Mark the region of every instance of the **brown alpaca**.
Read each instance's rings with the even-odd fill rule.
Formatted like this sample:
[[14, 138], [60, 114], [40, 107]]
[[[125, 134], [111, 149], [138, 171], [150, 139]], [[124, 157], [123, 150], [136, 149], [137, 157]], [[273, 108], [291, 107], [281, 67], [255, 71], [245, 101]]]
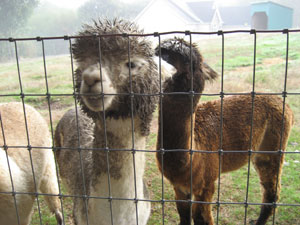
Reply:
[[[215, 191], [215, 182], [218, 178], [219, 170], [219, 158], [218, 149], [222, 148], [224, 152], [221, 158], [221, 172], [229, 172], [240, 168], [248, 162], [249, 153], [225, 153], [229, 151], [248, 150], [252, 147], [251, 161], [259, 175], [263, 192], [262, 203], [272, 203], [278, 201], [280, 189], [280, 177], [284, 158], [284, 154], [279, 154], [278, 150], [285, 150], [293, 121], [293, 114], [289, 106], [285, 104], [284, 121], [282, 126], [283, 102], [279, 97], [271, 96], [255, 96], [253, 119], [252, 146], [250, 142], [252, 106], [252, 99], [249, 95], [224, 98], [223, 111], [222, 144], [220, 148], [221, 100], [213, 101], [197, 105], [200, 98], [199, 93], [203, 92], [205, 80], [214, 79], [217, 74], [205, 64], [195, 45], [191, 46], [183, 40], [177, 38], [164, 41], [161, 45], [161, 57], [174, 66], [177, 71], [173, 76], [164, 83], [164, 93], [181, 92], [191, 92], [190, 54], [192, 55], [193, 67], [193, 90], [195, 94], [193, 98], [193, 107], [191, 107], [191, 95], [178, 94], [174, 95], [165, 95], [162, 100], [162, 109], [160, 105], [159, 128], [157, 149], [165, 149], [164, 155], [157, 151], [157, 160], [159, 168], [167, 179], [171, 182], [175, 190], [176, 200], [185, 200], [192, 199], [196, 201], [211, 202]], [[206, 224], [210, 225], [214, 223], [210, 204], [192, 203], [192, 217], [195, 225]], [[191, 224], [190, 217], [190, 202], [177, 201], [177, 207], [180, 218], [180, 225]], [[260, 215], [255, 224], [265, 224], [273, 212], [273, 207], [269, 205], [262, 205]], [[191, 136], [192, 134], [192, 149], [199, 151], [192, 154], [188, 151], [191, 147]], [[271, 151], [277, 153], [273, 154], [256, 153], [260, 151]], [[201, 153], [201, 150], [214, 152], [216, 153]], [[192, 194], [191, 189], [191, 166], [192, 168]], [[191, 118], [193, 123], [193, 132], [191, 133]], [[159, 47], [155, 51], [159, 56]], [[168, 150], [181, 149], [178, 151], [168, 151]], [[280, 133], [283, 127], [282, 139]], [[189, 53], [192, 47], [192, 54]]]

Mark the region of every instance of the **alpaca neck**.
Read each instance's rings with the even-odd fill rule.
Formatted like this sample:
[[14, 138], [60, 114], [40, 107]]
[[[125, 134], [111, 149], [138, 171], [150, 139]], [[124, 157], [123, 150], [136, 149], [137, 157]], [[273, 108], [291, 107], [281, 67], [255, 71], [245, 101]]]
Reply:
[[[147, 199], [148, 197], [144, 195], [145, 189], [143, 179], [145, 164], [145, 152], [136, 152], [136, 154], [132, 154], [131, 148], [140, 150], [145, 148], [145, 136], [140, 135], [138, 128], [139, 123], [139, 119], [134, 119], [135, 128], [134, 137], [134, 147], [132, 143], [132, 125], [131, 118], [121, 119], [107, 118], [105, 122], [106, 126], [106, 133], [101, 121], [96, 122], [94, 147], [98, 148], [107, 146], [110, 151], [97, 150], [93, 152], [93, 170], [96, 175], [92, 181], [91, 196], [98, 196], [107, 197], [111, 195], [114, 198], [132, 199], [136, 198], [141, 199]], [[113, 223], [122, 225], [129, 224], [134, 224], [136, 220], [136, 210], [135, 205], [126, 201], [119, 201], [113, 200], [111, 206], [107, 199], [92, 199], [88, 200], [92, 210], [91, 215], [90, 224], [111, 224], [110, 207], [112, 207], [113, 217]], [[150, 208], [150, 204], [145, 202], [139, 204], [139, 224], [146, 224], [143, 220], [149, 216]], [[146, 205], [149, 209], [146, 213], [145, 209]]]
[[[132, 125], [131, 118], [120, 119], [110, 118], [106, 118], [105, 123], [106, 130], [104, 128], [103, 121], [100, 120], [96, 121], [95, 131], [94, 148], [97, 148], [101, 149], [97, 151], [93, 151], [94, 170], [107, 173], [109, 167], [110, 173], [112, 178], [119, 179], [122, 177], [122, 171], [128, 167], [132, 167], [133, 163], [132, 154], [132, 149], [137, 150], [145, 150], [145, 136], [141, 136], [139, 128], [140, 124], [140, 119], [136, 118], [134, 120], [134, 138], [132, 138]], [[136, 157], [135, 163], [139, 165], [144, 163], [139, 161], [140, 158]], [[139, 156], [145, 153], [143, 152], [138, 152]], [[111, 151], [104, 151], [105, 147], [106, 148]]]
[[[200, 99], [200, 95], [196, 95], [192, 96], [187, 94], [168, 94], [163, 97], [162, 102], [162, 107], [160, 104], [159, 127], [157, 149], [174, 150], [172, 149], [186, 150], [184, 151], [178, 151], [166, 152], [164, 155], [163, 162], [167, 166], [163, 168], [170, 171], [169, 179], [174, 176], [171, 175], [174, 168], [178, 171], [179, 167], [185, 174], [190, 168], [190, 153], [187, 151], [190, 150], [193, 139], [193, 129], [192, 125], [195, 109]], [[170, 79], [165, 82], [164, 93], [183, 92], [189, 93], [191, 89], [191, 74], [185, 71], [182, 71], [177, 73]], [[204, 86], [203, 78], [195, 71], [193, 76], [194, 82], [193, 91], [196, 93], [202, 93]], [[160, 153], [157, 153], [157, 158], [159, 166], [162, 166]], [[164, 174], [168, 177], [168, 171]]]
[[[131, 116], [126, 118], [105, 118], [105, 126], [103, 120], [104, 119], [100, 119], [96, 122], [95, 131], [95, 145], [99, 148], [103, 147], [103, 148], [107, 147], [111, 149], [133, 149], [131, 148], [139, 149], [142, 147], [143, 150], [145, 148], [140, 145], [138, 140], [145, 139], [141, 134], [140, 127], [141, 122], [138, 117], [134, 117], [132, 122]], [[134, 127], [131, 126], [134, 125]]]
[[[190, 149], [192, 140], [191, 137], [193, 135], [192, 126], [191, 124], [193, 116], [189, 102], [191, 102], [189, 97], [176, 95], [174, 96], [165, 96], [163, 99], [163, 104], [160, 108], [159, 115], [159, 128], [157, 145], [157, 149], [172, 150], [177, 149], [181, 151], [172, 151], [170, 152], [166, 151], [163, 156], [164, 168], [167, 178], [168, 176], [168, 169], [173, 170], [173, 168], [180, 168], [181, 171], [184, 172], [189, 169], [190, 157], [190, 153], [187, 151]], [[161, 157], [161, 153], [157, 152], [157, 158], [160, 167]]]

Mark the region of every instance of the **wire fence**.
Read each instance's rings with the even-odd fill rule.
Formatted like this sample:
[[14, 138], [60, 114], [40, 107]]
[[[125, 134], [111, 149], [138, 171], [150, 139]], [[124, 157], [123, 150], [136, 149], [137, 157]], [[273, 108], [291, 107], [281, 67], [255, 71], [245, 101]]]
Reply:
[[[164, 93], [162, 77], [162, 60], [160, 55], [158, 64], [159, 80], [159, 92], [153, 94], [141, 93], [134, 93], [132, 86], [130, 87], [130, 93], [122, 93], [112, 94], [102, 93], [101, 96], [103, 102], [106, 95], [122, 95], [131, 97], [131, 135], [132, 147], [127, 149], [118, 149], [110, 148], [107, 142], [107, 133], [106, 122], [104, 122], [104, 148], [84, 147], [80, 147], [81, 138], [78, 138], [78, 147], [73, 149], [79, 151], [81, 172], [84, 191], [84, 195], [66, 194], [60, 180], [59, 169], [56, 162], [56, 173], [59, 188], [59, 192], [57, 195], [39, 192], [35, 182], [35, 192], [19, 192], [14, 189], [14, 178], [11, 171], [8, 150], [12, 148], [25, 148], [31, 155], [31, 150], [36, 148], [41, 149], [46, 148], [39, 146], [32, 146], [29, 138], [28, 129], [27, 132], [28, 141], [26, 146], [9, 146], [6, 144], [5, 131], [2, 124], [2, 118], [0, 117], [3, 139], [3, 144], [2, 148], [6, 153], [6, 158], [9, 170], [11, 185], [11, 190], [1, 191], [0, 195], [11, 195], [14, 200], [15, 214], [18, 219], [20, 211], [17, 204], [19, 195], [30, 195], [34, 196], [36, 200], [39, 224], [44, 224], [40, 200], [40, 196], [59, 196], [61, 209], [63, 216], [63, 223], [68, 225], [69, 221], [66, 217], [65, 201], [69, 198], [82, 198], [85, 202], [86, 219], [87, 224], [91, 224], [88, 219], [88, 201], [91, 199], [100, 199], [108, 200], [110, 204], [111, 224], [114, 224], [113, 219], [113, 210], [112, 203], [115, 201], [131, 201], [135, 203], [136, 207], [136, 224], [138, 224], [139, 210], [139, 202], [148, 202], [161, 204], [161, 213], [160, 218], [156, 221], [162, 224], [172, 224], [165, 219], [167, 203], [185, 202], [189, 204], [190, 208], [190, 218], [192, 218], [192, 209], [194, 204], [208, 204], [214, 206], [216, 210], [215, 223], [221, 224], [221, 217], [220, 208], [225, 205], [239, 205], [244, 207], [244, 215], [241, 223], [247, 224], [249, 219], [248, 212], [249, 206], [254, 206], [271, 205], [273, 209], [287, 206], [300, 208], [300, 202], [293, 203], [287, 202], [274, 202], [270, 203], [252, 202], [249, 201], [249, 192], [251, 164], [251, 156], [258, 154], [277, 154], [281, 157], [290, 154], [299, 156], [299, 152], [283, 150], [281, 142], [279, 151], [254, 151], [252, 143], [253, 129], [254, 99], [260, 95], [274, 95], [281, 96], [283, 100], [281, 139], [284, 131], [284, 119], [286, 98], [290, 96], [299, 96], [300, 92], [288, 92], [287, 86], [287, 82], [289, 78], [289, 60], [290, 42], [289, 38], [291, 34], [300, 33], [300, 30], [266, 30], [262, 31], [254, 30], [240, 30], [209, 32], [201, 32], [179, 31], [145, 34], [120, 34], [85, 36], [36, 37], [34, 38], [4, 38], [0, 39], [0, 46], [5, 43], [11, 43], [14, 49], [15, 59], [14, 65], [17, 69], [18, 82], [20, 93], [0, 93], [0, 100], [10, 97], [15, 99], [19, 98], [22, 103], [26, 127], [27, 127], [26, 117], [26, 99], [31, 98], [45, 98], [49, 117], [50, 131], [53, 144], [54, 142], [55, 124], [52, 113], [53, 102], [52, 98], [65, 98], [70, 97], [74, 98], [73, 108], [75, 108], [77, 124], [78, 126], [78, 96], [83, 95], [76, 91], [75, 68], [72, 49], [72, 45], [77, 38], [94, 38], [99, 40], [99, 53], [100, 57], [99, 61], [101, 66], [101, 38], [117, 37], [128, 38], [128, 54], [129, 64], [132, 57], [130, 50], [130, 37], [152, 37], [159, 46], [161, 46], [161, 38], [168, 36], [182, 35], [186, 37], [191, 46], [195, 37], [220, 37], [221, 41], [221, 54], [220, 91], [216, 93], [198, 93], [190, 92]], [[219, 137], [219, 147], [218, 151], [212, 151], [205, 149], [197, 149], [193, 144], [193, 135], [190, 135], [190, 149], [164, 149], [164, 143], [160, 143], [161, 148], [156, 150], [146, 149], [137, 149], [135, 145], [134, 116], [133, 99], [144, 95], [155, 97], [159, 97], [159, 104], [162, 109], [164, 96], [173, 95], [186, 95], [190, 96], [191, 102], [191, 116], [190, 133], [192, 134], [195, 127], [193, 113], [194, 96], [211, 97], [219, 97], [221, 101], [221, 111]], [[188, 152], [192, 157], [195, 153], [208, 154], [217, 154], [219, 159], [216, 201], [212, 202], [197, 201], [192, 199], [182, 200], [171, 199], [165, 196], [165, 192], [166, 178], [164, 178], [164, 154], [169, 152]], [[142, 152], [161, 154], [161, 172], [160, 199], [139, 199], [137, 194], [136, 179], [134, 175], [134, 198], [122, 198], [113, 196], [111, 190], [111, 185], [110, 164], [109, 155], [115, 151], [123, 151], [132, 153], [133, 161], [134, 174], [136, 174], [136, 161], [135, 156]], [[282, 35], [286, 38], [285, 55], [285, 64], [284, 81], [282, 85], [282, 91], [278, 92], [256, 92], [257, 57], [257, 35], [266, 33]], [[224, 92], [225, 74], [225, 37], [231, 34], [249, 34], [253, 36], [253, 58], [252, 87], [250, 93], [234, 92]], [[224, 97], [233, 95], [251, 95], [252, 102], [251, 125], [249, 145], [249, 149], [245, 150], [223, 150], [223, 105]], [[68, 45], [71, 50], [69, 55], [70, 59], [73, 93], [53, 93], [53, 91], [49, 86], [49, 77], [47, 71], [47, 58], [45, 50], [45, 43], [51, 40], [64, 40]], [[248, 155], [246, 190], [245, 201], [241, 202], [222, 201], [221, 197], [222, 187], [221, 181], [222, 157], [229, 153], [244, 153]], [[26, 92], [23, 87], [23, 75], [20, 68], [20, 62], [18, 44], [27, 41], [39, 41], [42, 52], [42, 56], [46, 93], [44, 94]], [[106, 159], [108, 179], [108, 196], [90, 196], [85, 188], [85, 173], [81, 155], [83, 151], [90, 151], [106, 151]], [[190, 156], [190, 183], [193, 184], [193, 158]], [[59, 150], [70, 149], [66, 147], [57, 147], [53, 145], [45, 149], [50, 149], [55, 153]], [[276, 214], [274, 209], [274, 214], [270, 220], [272, 224], [278, 224], [276, 221]], [[193, 72], [192, 52], [191, 52], [189, 65]], [[31, 160], [31, 170], [34, 177], [35, 167]], [[163, 115], [160, 115], [160, 123], [162, 127], [164, 126]], [[132, 85], [132, 76], [129, 66], [129, 76], [130, 84]], [[103, 121], [106, 118], [104, 104], [103, 106]], [[160, 136], [162, 141], [164, 135], [161, 128]], [[193, 193], [193, 188], [190, 184], [190, 194]], [[191, 90], [193, 90], [193, 79], [191, 79]], [[100, 77], [102, 77], [102, 70], [100, 65]], [[277, 180], [276, 185], [278, 185], [279, 177], [277, 173]], [[77, 127], [79, 137], [79, 127]], [[56, 153], [54, 155], [57, 162]], [[103, 91], [103, 85], [101, 81], [102, 89]], [[19, 220], [17, 224], [21, 224]]]

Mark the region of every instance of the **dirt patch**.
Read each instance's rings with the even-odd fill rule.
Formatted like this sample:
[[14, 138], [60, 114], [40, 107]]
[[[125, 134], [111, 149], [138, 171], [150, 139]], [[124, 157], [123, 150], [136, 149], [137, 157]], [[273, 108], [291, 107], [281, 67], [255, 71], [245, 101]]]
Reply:
[[53, 128], [55, 128], [57, 123], [61, 119], [64, 114], [70, 107], [70, 105], [63, 104], [59, 101], [54, 101], [50, 103], [51, 111], [51, 119], [50, 121], [49, 106], [47, 101], [44, 102], [36, 107], [41, 113], [43, 117], [44, 117], [50, 127], [50, 123], [52, 119], [52, 124]]
[[282, 58], [276, 57], [274, 58], [267, 58], [262, 60], [262, 64], [265, 65], [272, 65], [285, 63], [286, 60]]
[[237, 67], [235, 70], [234, 68], [234, 72], [243, 73], [248, 73], [253, 72], [253, 66], [244, 66], [242, 67]]
[[[269, 66], [285, 63], [285, 59], [278, 57], [274, 57], [276, 58], [267, 58], [263, 59], [261, 65], [264, 66]], [[246, 73], [252, 73], [253, 71], [253, 65], [249, 66], [238, 67], [233, 70], [233, 72]], [[257, 64], [256, 67], [258, 66]]]

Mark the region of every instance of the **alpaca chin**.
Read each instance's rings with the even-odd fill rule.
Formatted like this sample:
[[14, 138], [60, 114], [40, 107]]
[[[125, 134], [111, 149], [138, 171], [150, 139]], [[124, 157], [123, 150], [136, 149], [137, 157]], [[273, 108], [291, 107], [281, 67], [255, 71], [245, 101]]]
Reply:
[[113, 100], [114, 96], [106, 95], [104, 94], [103, 98], [102, 95], [99, 94], [98, 96], [87, 96], [83, 97], [83, 100], [86, 106], [91, 110], [95, 112], [100, 112], [107, 109], [111, 104]]

